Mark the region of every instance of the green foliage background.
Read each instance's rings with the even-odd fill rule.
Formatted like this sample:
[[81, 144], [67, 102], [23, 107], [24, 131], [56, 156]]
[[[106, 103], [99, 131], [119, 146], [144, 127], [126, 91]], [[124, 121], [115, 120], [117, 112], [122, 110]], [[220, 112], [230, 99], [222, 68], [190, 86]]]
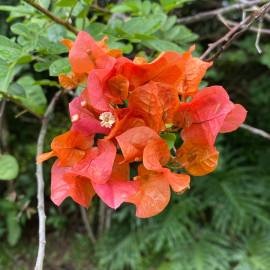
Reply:
[[[48, 230], [47, 252], [45, 269], [65, 269], [146, 270], [150, 269], [167, 270], [270, 270], [270, 171], [269, 160], [270, 152], [269, 141], [241, 129], [234, 133], [219, 137], [218, 144], [221, 156], [217, 171], [209, 176], [193, 178], [190, 190], [181, 196], [174, 195], [168, 208], [159, 216], [146, 220], [134, 218], [134, 208], [125, 205], [115, 212], [106, 212], [111, 218], [111, 225], [100, 234], [94, 247], [89, 241], [82, 222], [79, 208], [69, 199], [59, 208], [55, 207], [49, 199], [50, 174], [50, 162], [45, 165], [47, 226]], [[67, 50], [58, 42], [62, 37], [75, 38], [73, 34], [50, 20], [22, 1], [2, 0], [0, 4], [0, 100], [7, 100], [4, 117], [0, 132], [0, 178], [6, 181], [0, 181], [0, 269], [32, 269], [36, 253], [37, 233], [35, 162], [36, 141], [40, 126], [39, 117], [43, 115], [48, 102], [59, 87], [56, 75], [68, 71]], [[177, 23], [177, 19], [204, 11], [235, 3], [235, 1], [200, 1], [184, 0], [136, 1], [40, 0], [39, 4], [49, 9], [57, 16], [70, 21], [79, 29], [85, 29], [98, 40], [105, 34], [109, 36], [109, 45], [113, 48], [121, 48], [127, 56], [144, 55], [151, 59], [163, 50], [176, 50], [181, 52], [196, 42], [198, 56], [208, 44], [223, 35], [228, 30], [215, 18], [185, 26]], [[238, 40], [217, 60], [205, 79], [204, 84], [221, 84], [228, 90], [234, 102], [243, 104], [249, 111], [247, 123], [270, 132], [270, 44], [268, 35], [263, 35], [260, 44], [263, 52], [260, 56], [255, 48], [256, 33], [248, 32]], [[67, 106], [72, 97], [66, 95], [58, 104], [51, 121], [46, 143], [47, 150], [52, 138], [69, 127]], [[99, 231], [99, 203], [96, 199], [88, 212], [88, 217], [95, 234]], [[240, 21], [242, 12], [234, 12], [226, 16], [231, 19]], [[264, 27], [269, 29], [270, 23], [265, 21]], [[4, 167], [12, 170], [2, 172]]]

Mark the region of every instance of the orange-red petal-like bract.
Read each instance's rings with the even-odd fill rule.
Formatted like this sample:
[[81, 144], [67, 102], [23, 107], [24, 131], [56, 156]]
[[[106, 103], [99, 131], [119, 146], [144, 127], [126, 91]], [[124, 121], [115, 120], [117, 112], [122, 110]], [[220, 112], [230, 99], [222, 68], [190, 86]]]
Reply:
[[[219, 153], [215, 146], [215, 142], [219, 133], [234, 132], [245, 120], [247, 112], [243, 106], [232, 102], [226, 90], [221, 86], [214, 86], [198, 89], [207, 70], [213, 63], [203, 61], [191, 55], [196, 46], [183, 53], [165, 51], [148, 63], [144, 57], [126, 58], [119, 49], [110, 49], [106, 43], [108, 36], [96, 42], [87, 32], [80, 32], [74, 41], [65, 39], [61, 41], [68, 49], [71, 73], [59, 75], [59, 81], [62, 87], [68, 90], [81, 86], [85, 87], [83, 91], [69, 103], [70, 120], [71, 124], [69, 131], [53, 139], [50, 152], [42, 154], [37, 158], [37, 162], [42, 162], [52, 157], [57, 157], [51, 172], [51, 199], [58, 207], [68, 196], [83, 207], [88, 207], [95, 194], [109, 207], [117, 209], [124, 203], [130, 203], [136, 206], [136, 216], [140, 218], [149, 218], [162, 212], [169, 203], [172, 191], [181, 194], [190, 188], [190, 175], [201, 176], [213, 172], [218, 164]], [[176, 142], [172, 144], [171, 138], [176, 138]]]

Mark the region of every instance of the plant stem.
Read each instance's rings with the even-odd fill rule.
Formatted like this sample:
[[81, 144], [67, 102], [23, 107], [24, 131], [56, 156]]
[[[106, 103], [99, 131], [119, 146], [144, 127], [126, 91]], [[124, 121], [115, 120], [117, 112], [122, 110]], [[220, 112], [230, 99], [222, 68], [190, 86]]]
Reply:
[[[46, 237], [46, 219], [44, 201], [44, 187], [43, 164], [37, 164], [36, 166], [37, 190], [37, 199], [38, 203], [37, 210], [38, 208], [39, 226], [39, 240], [38, 253], [36, 261], [35, 270], [43, 270], [43, 265], [45, 253]], [[51, 101], [44, 115], [42, 122], [41, 128], [38, 136], [36, 157], [43, 153], [44, 144], [45, 138], [47, 132], [49, 117], [53, 112], [57, 101], [61, 94], [60, 89], [54, 96]]]

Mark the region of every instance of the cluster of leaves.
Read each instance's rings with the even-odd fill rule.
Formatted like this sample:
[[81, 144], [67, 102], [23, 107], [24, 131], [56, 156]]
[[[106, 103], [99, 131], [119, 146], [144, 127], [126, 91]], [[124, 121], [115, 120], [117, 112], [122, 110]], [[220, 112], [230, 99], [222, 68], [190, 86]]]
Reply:
[[[223, 148], [223, 160], [215, 173], [193, 182], [191, 191], [180, 197], [175, 196], [171, 205], [162, 215], [146, 221], [138, 221], [127, 207], [123, 207], [114, 214], [111, 229], [99, 240], [94, 252], [89, 244], [83, 245], [83, 250], [73, 258], [88, 259], [80, 256], [90, 250], [89, 259], [101, 269], [148, 269], [152, 267], [159, 269], [229, 270], [268, 270], [270, 254], [269, 223], [269, 151], [264, 140], [242, 130], [219, 141], [217, 149]], [[36, 123], [35, 116], [25, 114], [14, 120], [14, 116], [24, 108], [40, 117], [46, 108], [45, 95], [48, 100], [59, 86], [57, 80], [51, 77], [67, 71], [66, 48], [57, 42], [64, 37], [74, 39], [74, 35], [61, 26], [57, 25], [22, 1], [13, 1], [11, 6], [0, 5], [1, 22], [6, 18], [9, 25], [1, 24], [1, 33], [9, 38], [1, 37], [0, 48], [1, 70], [0, 68], [1, 96], [12, 101], [7, 104], [5, 130], [9, 129], [8, 146], [3, 153], [11, 153], [18, 159], [20, 171], [16, 181], [8, 182], [1, 181], [0, 190], [0, 236], [6, 250], [0, 254], [0, 266], [5, 262], [4, 256], [11, 257], [5, 243], [15, 244], [22, 233], [33, 232], [33, 219], [30, 227], [27, 219], [31, 217], [35, 204], [34, 163], [36, 136], [39, 127]], [[183, 51], [199, 37], [200, 43], [205, 46], [222, 35], [227, 30], [212, 20], [192, 25], [193, 32], [185, 26], [176, 23], [176, 17], [183, 13], [187, 15], [220, 6], [221, 1], [204, 2], [202, 7], [201, 1], [166, 0], [162, 1], [121, 1], [121, 3], [111, 3], [101, 8], [97, 4], [105, 1], [42, 0], [38, 3], [63, 19], [70, 18], [77, 28], [88, 30], [96, 39], [105, 34], [109, 35], [112, 47], [120, 47], [131, 56], [138, 54], [152, 58], [157, 51], [167, 50], [173, 47]], [[269, 67], [270, 52], [267, 43], [269, 38], [263, 35], [261, 39], [262, 55], [258, 55], [254, 46], [256, 36], [250, 32], [223, 54], [210, 71], [207, 80], [213, 84], [226, 85], [234, 101], [245, 104], [249, 112], [248, 123], [266, 130], [270, 130], [269, 104], [270, 100]], [[47, 201], [48, 226], [57, 233], [68, 230], [70, 224], [78, 224], [78, 210], [67, 201], [59, 211]], [[66, 103], [64, 99], [58, 106], [47, 140], [47, 146], [52, 138], [66, 129]], [[144, 21], [138, 28], [128, 24], [129, 19], [134, 19], [134, 24]], [[45, 169], [45, 179], [49, 178], [49, 164]], [[15, 173], [10, 170], [8, 178], [15, 177]], [[35, 107], [34, 100], [38, 100], [40, 107]], [[149, 26], [144, 18], [151, 18]], [[48, 195], [49, 181], [45, 181]], [[14, 191], [21, 196], [11, 196]], [[48, 247], [47, 252], [48, 256], [52, 252]], [[81, 269], [78, 263], [74, 269]], [[243, 156], [242, 161], [235, 157]], [[92, 207], [96, 210], [96, 201]], [[93, 229], [97, 229], [95, 220]], [[156, 39], [162, 41], [157, 45]], [[126, 25], [132, 29], [127, 31]], [[232, 151], [238, 154], [232, 156]]]

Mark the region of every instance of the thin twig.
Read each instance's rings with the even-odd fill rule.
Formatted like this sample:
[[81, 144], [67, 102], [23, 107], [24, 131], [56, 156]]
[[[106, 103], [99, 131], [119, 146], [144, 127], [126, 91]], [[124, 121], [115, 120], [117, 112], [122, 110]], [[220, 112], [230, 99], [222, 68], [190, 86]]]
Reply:
[[[270, 1], [268, 1], [268, 3], [264, 5], [260, 8], [252, 13], [251, 15], [247, 17], [237, 25], [236, 25], [231, 29], [221, 38], [219, 39], [215, 42], [211, 44], [209, 44], [208, 49], [204, 52], [200, 58], [207, 61], [211, 61], [215, 59], [225, 50], [230, 46], [232, 42], [236, 39], [251, 27], [252, 24], [258, 20], [263, 17], [270, 8]], [[216, 52], [210, 57], [207, 56], [213, 52], [214, 51]]]
[[99, 237], [103, 234], [105, 226], [105, 216], [106, 208], [105, 204], [101, 201], [100, 202], [99, 210], [98, 227], [98, 237]]
[[251, 126], [246, 124], [242, 124], [241, 127], [242, 128], [249, 131], [250, 132], [254, 134], [265, 138], [269, 140], [270, 140], [270, 133], [268, 133], [265, 131], [261, 129], [255, 128]]
[[206, 20], [213, 17], [217, 16], [219, 14], [223, 14], [238, 10], [240, 10], [259, 4], [265, 3], [267, 1], [263, 0], [253, 0], [255, 1], [250, 1], [246, 3], [240, 3], [231, 5], [226, 7], [220, 8], [213, 10], [199, 13], [195, 15], [190, 16], [181, 18], [178, 19], [177, 22], [183, 24], [188, 24], [200, 21]]
[[72, 32], [76, 35], [77, 35], [79, 31], [73, 26], [68, 22], [56, 16], [48, 10], [37, 3], [33, 0], [23, 0], [27, 3], [54, 21], [58, 24], [62, 25], [63, 26], [67, 29]]
[[105, 220], [105, 228], [107, 232], [110, 228], [111, 226], [112, 213], [113, 213], [112, 209], [107, 207], [106, 209]]
[[[38, 253], [36, 261], [35, 270], [43, 270], [43, 263], [45, 254], [46, 234], [46, 219], [44, 203], [44, 185], [43, 168], [42, 164], [36, 164], [37, 190], [37, 199], [38, 203], [37, 210], [38, 208], [39, 226], [39, 242]], [[38, 136], [37, 147], [37, 151], [36, 155], [38, 156], [43, 153], [44, 143], [45, 137], [47, 132], [49, 117], [53, 112], [57, 101], [61, 95], [61, 91], [58, 91], [54, 96], [51, 101], [44, 115], [42, 122], [41, 128]]]
[[259, 22], [259, 26], [258, 31], [256, 37], [255, 46], [259, 54], [263, 53], [262, 52], [261, 48], [260, 47], [260, 40], [262, 31], [263, 19], [264, 18], [260, 18]]
[[[228, 19], [223, 16], [220, 14], [217, 16], [220, 21], [228, 28], [231, 29], [232, 25], [233, 26], [239, 25], [239, 23]], [[261, 33], [261, 34], [265, 34], [270, 35], [270, 30], [268, 29], [263, 28], [260, 31], [259, 29], [259, 28], [251, 26], [248, 30], [252, 32], [258, 33], [259, 30]]]
[[80, 210], [82, 219], [87, 233], [89, 238], [93, 245], [96, 243], [96, 239], [90, 225], [87, 214], [86, 209], [81, 206], [80, 205]]

